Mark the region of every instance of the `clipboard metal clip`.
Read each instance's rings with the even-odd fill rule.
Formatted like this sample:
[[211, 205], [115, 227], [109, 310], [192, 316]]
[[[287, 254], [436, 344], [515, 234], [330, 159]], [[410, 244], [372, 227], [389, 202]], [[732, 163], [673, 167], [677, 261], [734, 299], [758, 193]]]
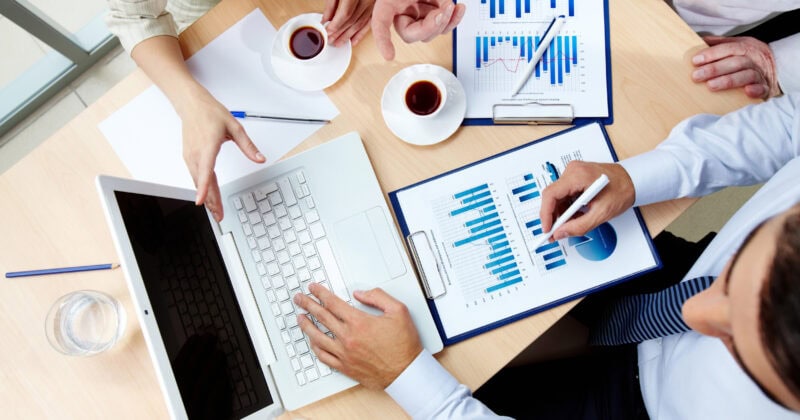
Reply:
[[531, 125], [550, 124], [571, 124], [574, 119], [574, 110], [571, 104], [546, 104], [535, 102], [531, 102], [512, 104], [494, 104], [492, 107], [492, 119], [495, 124], [527, 124]]
[[407, 241], [411, 250], [412, 258], [420, 275], [421, 282], [428, 299], [435, 299], [446, 294], [443, 278], [441, 274], [441, 270], [430, 242], [427, 233], [423, 231], [417, 231], [407, 236]]

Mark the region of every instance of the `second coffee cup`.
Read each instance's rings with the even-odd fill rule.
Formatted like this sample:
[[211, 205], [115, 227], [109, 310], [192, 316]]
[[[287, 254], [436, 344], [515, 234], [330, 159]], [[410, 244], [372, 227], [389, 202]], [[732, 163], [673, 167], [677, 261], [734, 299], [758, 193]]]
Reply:
[[444, 106], [447, 99], [447, 93], [446, 86], [442, 80], [430, 73], [425, 75], [418, 75], [407, 82], [404, 92], [404, 104], [406, 109], [416, 117], [431, 118], [438, 114]]

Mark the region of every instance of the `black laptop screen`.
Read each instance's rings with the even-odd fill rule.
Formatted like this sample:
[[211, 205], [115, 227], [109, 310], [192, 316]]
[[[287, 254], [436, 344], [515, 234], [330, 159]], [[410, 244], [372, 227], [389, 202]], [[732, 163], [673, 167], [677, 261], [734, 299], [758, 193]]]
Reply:
[[158, 325], [186, 411], [190, 419], [210, 419], [241, 418], [271, 404], [272, 400], [239, 308], [212, 229], [204, 208], [187, 201], [116, 191], [115, 195], [152, 308], [152, 313]]

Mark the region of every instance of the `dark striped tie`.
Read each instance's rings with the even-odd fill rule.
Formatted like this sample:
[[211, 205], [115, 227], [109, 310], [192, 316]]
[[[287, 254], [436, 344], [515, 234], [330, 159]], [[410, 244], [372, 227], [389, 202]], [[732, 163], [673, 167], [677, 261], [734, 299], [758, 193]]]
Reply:
[[618, 345], [638, 342], [683, 332], [690, 330], [682, 318], [681, 309], [684, 302], [693, 295], [705, 289], [714, 281], [715, 277], [708, 276], [695, 278], [681, 282], [656, 293], [635, 295], [622, 297], [615, 303], [608, 306], [601, 316], [598, 326], [591, 331], [589, 340], [591, 345]]

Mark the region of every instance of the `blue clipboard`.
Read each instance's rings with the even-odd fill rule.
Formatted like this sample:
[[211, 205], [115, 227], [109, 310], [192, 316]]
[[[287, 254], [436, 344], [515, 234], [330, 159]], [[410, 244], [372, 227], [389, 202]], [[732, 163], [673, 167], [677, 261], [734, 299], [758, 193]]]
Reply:
[[[511, 124], [522, 125], [554, 124], [579, 125], [591, 122], [599, 122], [605, 125], [613, 124], [613, 114], [610, 37], [609, 12], [608, 0], [603, 0], [603, 15], [605, 30], [605, 48], [606, 92], [608, 116], [575, 116], [573, 108], [568, 104], [558, 104], [562, 106], [547, 103], [533, 102], [506, 104], [495, 104], [492, 111], [493, 116], [502, 114], [502, 118], [487, 117], [483, 118], [465, 118], [461, 124], [465, 126], [476, 125]], [[469, 3], [467, 7], [498, 7], [502, 4], [514, 2], [519, 5], [523, 2], [529, 5], [532, 0], [477, 0]], [[453, 31], [452, 47], [453, 57], [453, 73], [458, 77], [457, 43], [458, 35], [458, 26]], [[574, 0], [557, 0], [561, 2], [569, 1], [570, 11], [574, 10]], [[499, 112], [498, 107], [508, 107]], [[556, 0], [551, 0], [551, 4], [555, 4]], [[467, 101], [471, 100], [468, 94]], [[506, 118], [509, 113], [512, 117]]]
[[[422, 264], [417, 259], [419, 251], [410, 238], [415, 232], [410, 231], [403, 209], [398, 198], [398, 194], [438, 179], [455, 175], [468, 168], [518, 151], [539, 143], [556, 139], [566, 133], [583, 128], [588, 124], [575, 126], [497, 154], [449, 171], [394, 191], [388, 194], [390, 202], [403, 236], [405, 245], [411, 256], [426, 295], [428, 304], [439, 333], [445, 345], [453, 344], [510, 323], [552, 308], [573, 300], [602, 290], [659, 269], [663, 266], [654, 245], [649, 232], [638, 208], [632, 209], [648, 246], [654, 262], [653, 266], [626, 275], [597, 286], [593, 287], [555, 299], [545, 304], [529, 308], [512, 316], [492, 322], [466, 332], [451, 336], [446, 333], [435, 298], [446, 293], [445, 284], [434, 284], [430, 276], [421, 268]], [[606, 144], [615, 163], [618, 159], [603, 124], [597, 123], [601, 130]], [[548, 162], [547, 171], [557, 178], [558, 170]]]

